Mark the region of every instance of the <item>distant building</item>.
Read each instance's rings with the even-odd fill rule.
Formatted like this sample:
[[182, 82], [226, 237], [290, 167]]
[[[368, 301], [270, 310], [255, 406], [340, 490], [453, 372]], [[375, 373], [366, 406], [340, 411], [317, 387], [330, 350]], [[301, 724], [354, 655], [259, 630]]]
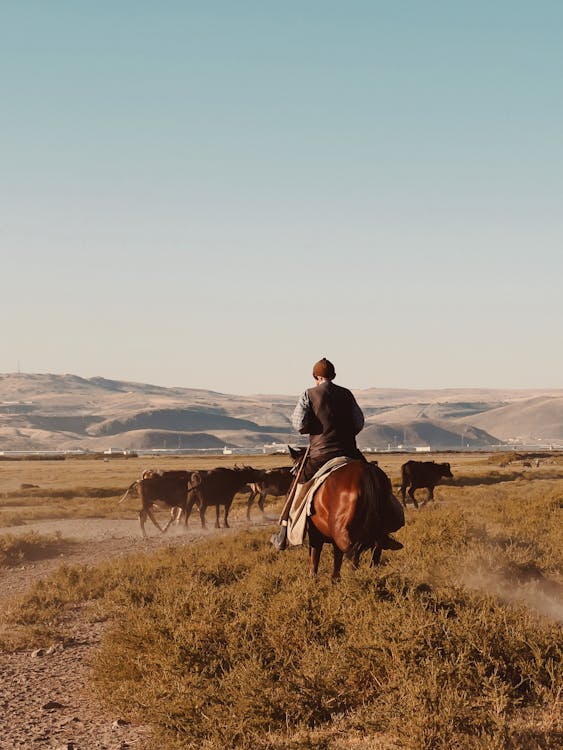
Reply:
[[415, 452], [420, 453], [427, 453], [431, 452], [431, 447], [429, 446], [415, 446]]
[[270, 444], [264, 444], [262, 449], [264, 453], [285, 454], [289, 453], [289, 450], [287, 444], [281, 443], [272, 443]]

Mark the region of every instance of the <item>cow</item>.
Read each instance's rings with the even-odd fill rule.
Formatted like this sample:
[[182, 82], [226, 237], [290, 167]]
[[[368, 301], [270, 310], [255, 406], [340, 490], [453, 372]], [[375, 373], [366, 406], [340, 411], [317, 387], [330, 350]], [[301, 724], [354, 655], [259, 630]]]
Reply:
[[247, 520], [250, 520], [250, 509], [255, 498], [258, 496], [258, 506], [261, 512], [264, 513], [264, 503], [267, 495], [278, 497], [287, 495], [293, 478], [292, 471], [292, 467], [282, 467], [260, 471], [260, 479], [249, 484], [251, 490], [247, 502]]
[[[197, 485], [200, 480], [200, 475], [195, 472], [185, 471], [169, 471], [159, 472], [151, 470], [143, 471], [142, 478], [132, 483], [118, 502], [123, 502], [131, 491], [136, 489], [141, 500], [141, 507], [139, 514], [142, 536], [146, 539], [145, 522], [148, 517], [152, 522], [162, 533], [166, 532], [173, 521], [178, 519], [181, 512], [186, 510], [189, 494], [192, 508], [195, 502], [199, 502], [197, 491]], [[154, 507], [169, 508], [171, 512], [171, 516], [164, 529], [160, 526], [153, 513]]]
[[[142, 472], [142, 479], [158, 477], [175, 477], [183, 479], [186, 478], [190, 482], [193, 472], [184, 470], [163, 470], [147, 469]], [[162, 532], [166, 532], [172, 523], [178, 525], [182, 515], [185, 511], [185, 506], [181, 507], [175, 506], [170, 509], [171, 517]], [[195, 502], [199, 510], [199, 500], [196, 493]], [[200, 475], [206, 471], [204, 470], [199, 470], [198, 473]]]
[[417, 509], [419, 507], [414, 494], [417, 489], [424, 488], [428, 489], [428, 497], [425, 503], [429, 500], [434, 500], [434, 488], [441, 478], [453, 478], [449, 463], [422, 462], [410, 460], [402, 465], [401, 470], [401, 486], [400, 490], [402, 498], [403, 506], [406, 507], [406, 501], [405, 494], [408, 486], [408, 494]]
[[224, 505], [224, 526], [228, 529], [228, 514], [235, 494], [246, 485], [259, 481], [261, 472], [251, 467], [250, 466], [230, 468], [219, 467], [205, 472], [194, 472], [192, 476], [192, 484], [197, 485], [188, 498], [186, 510], [186, 526], [194, 504], [199, 498], [200, 506], [199, 510], [202, 529], [206, 528], [205, 513], [208, 506], [216, 506], [216, 517], [215, 528], [220, 528], [220, 506]]
[[[146, 469], [142, 471], [141, 479], [149, 479], [162, 476], [185, 478], [188, 474], [188, 482], [190, 473], [183, 470], [168, 470]], [[170, 519], [162, 531], [166, 532], [172, 523], [178, 525], [185, 508], [175, 506], [170, 508]]]

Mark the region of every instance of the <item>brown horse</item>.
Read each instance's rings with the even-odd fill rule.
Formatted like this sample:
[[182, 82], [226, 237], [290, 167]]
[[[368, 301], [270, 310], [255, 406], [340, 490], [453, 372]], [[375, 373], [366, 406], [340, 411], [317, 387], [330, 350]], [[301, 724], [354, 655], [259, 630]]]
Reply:
[[[361, 553], [366, 550], [371, 550], [371, 565], [379, 564], [382, 549], [390, 547], [388, 534], [404, 526], [404, 512], [400, 502], [393, 496], [391, 481], [382, 469], [375, 464], [355, 459], [332, 472], [315, 493], [310, 515], [307, 520], [310, 571], [313, 576], [317, 574], [322, 548], [325, 543], [333, 543], [333, 581], [339, 580], [344, 555], [350, 559], [353, 566], [357, 569]], [[296, 451], [291, 451], [295, 459], [300, 454]], [[402, 546], [392, 540], [394, 548]]]

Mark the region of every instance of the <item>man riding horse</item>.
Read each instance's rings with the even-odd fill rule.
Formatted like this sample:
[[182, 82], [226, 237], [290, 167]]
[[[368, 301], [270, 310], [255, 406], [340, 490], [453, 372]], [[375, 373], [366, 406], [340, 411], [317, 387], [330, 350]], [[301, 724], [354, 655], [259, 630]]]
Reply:
[[[304, 461], [299, 468], [298, 483], [295, 488], [291, 505], [282, 515], [280, 532], [271, 539], [275, 549], [282, 550], [288, 546], [288, 523], [291, 529], [296, 510], [303, 504], [306, 493], [313, 483], [312, 478], [327, 462], [341, 456], [365, 462], [365, 459], [356, 444], [356, 436], [364, 427], [364, 416], [351, 391], [332, 382], [336, 375], [334, 365], [328, 360], [322, 357], [313, 367], [313, 375], [316, 385], [304, 391], [298, 401], [292, 416], [292, 425], [299, 434], [309, 434], [309, 448]], [[382, 549], [399, 549], [403, 546], [385, 533], [380, 533], [379, 543]]]

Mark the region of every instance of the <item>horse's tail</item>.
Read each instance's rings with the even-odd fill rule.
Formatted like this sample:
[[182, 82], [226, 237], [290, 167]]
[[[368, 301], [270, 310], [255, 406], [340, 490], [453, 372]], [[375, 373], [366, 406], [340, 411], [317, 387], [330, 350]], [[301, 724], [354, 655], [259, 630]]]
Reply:
[[367, 463], [362, 473], [361, 482], [356, 514], [354, 518], [350, 536], [354, 540], [350, 553], [353, 555], [374, 547], [378, 538], [384, 532], [383, 525], [383, 506], [384, 496], [387, 491], [384, 480], [389, 481], [387, 475], [377, 466]]

